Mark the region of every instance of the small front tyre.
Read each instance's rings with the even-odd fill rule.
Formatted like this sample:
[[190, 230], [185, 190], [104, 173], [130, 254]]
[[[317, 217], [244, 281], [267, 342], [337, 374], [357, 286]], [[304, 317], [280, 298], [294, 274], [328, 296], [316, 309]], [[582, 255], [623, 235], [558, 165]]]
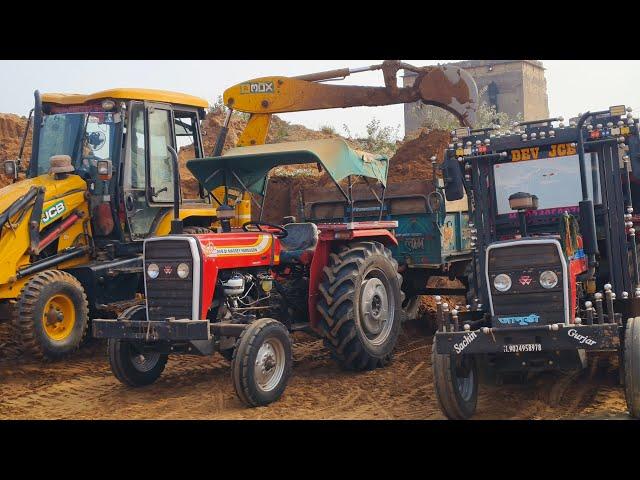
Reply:
[[478, 388], [478, 371], [474, 357], [469, 355], [440, 354], [436, 353], [436, 343], [434, 336], [432, 351], [432, 364], [436, 396], [440, 409], [448, 419], [455, 420], [469, 419], [475, 412], [477, 404]]
[[640, 418], [640, 317], [635, 317], [628, 320], [626, 325], [624, 341], [623, 364], [624, 383], [625, 397], [629, 413], [633, 418]]
[[[157, 352], [145, 352], [130, 341], [111, 338], [108, 342], [108, 350], [110, 365], [114, 376], [122, 383], [131, 387], [139, 387], [149, 385], [155, 382], [161, 375], [166, 365], [168, 359], [168, 355]], [[144, 305], [136, 305], [126, 310], [120, 317], [129, 320], [142, 320], [146, 318], [146, 311]]]
[[293, 361], [291, 344], [289, 333], [283, 324], [273, 319], [263, 318], [250, 323], [242, 332], [234, 352], [231, 364], [233, 384], [236, 392], [241, 401], [249, 407], [265, 406], [278, 400], [284, 392], [290, 376]]

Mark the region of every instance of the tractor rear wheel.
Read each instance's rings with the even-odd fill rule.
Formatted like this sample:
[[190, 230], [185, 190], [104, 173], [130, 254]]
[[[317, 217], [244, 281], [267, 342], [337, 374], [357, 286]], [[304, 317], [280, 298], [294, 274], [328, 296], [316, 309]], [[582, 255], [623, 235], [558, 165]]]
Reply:
[[391, 251], [379, 242], [369, 241], [365, 242], [355, 242], [342, 247], [339, 252], [330, 254], [329, 265], [324, 268], [319, 290], [321, 295], [317, 305], [320, 316], [319, 326], [323, 333], [325, 345], [343, 368], [351, 370], [370, 370], [387, 364], [390, 360], [398, 338], [402, 316], [402, 304], [404, 295], [401, 290], [402, 278], [398, 271], [397, 261], [391, 256]]
[[[168, 355], [157, 352], [143, 352], [135, 347], [131, 341], [112, 338], [108, 340], [108, 350], [110, 365], [114, 376], [122, 383], [131, 387], [139, 387], [149, 385], [155, 382], [161, 375], [166, 365], [168, 359]], [[134, 305], [123, 312], [119, 318], [130, 320], [146, 320], [146, 309], [145, 305]]]
[[635, 317], [628, 320], [626, 325], [624, 343], [623, 361], [625, 398], [630, 415], [635, 418], [640, 418], [640, 317]]
[[291, 342], [288, 331], [282, 323], [270, 318], [262, 318], [251, 323], [242, 331], [236, 347], [233, 351], [233, 356], [231, 364], [234, 388], [238, 396], [243, 403], [250, 407], [264, 406], [277, 401], [283, 393], [290, 377], [293, 360]]
[[89, 317], [88, 302], [83, 288], [79, 281], [69, 273], [57, 270], [47, 270], [34, 275], [24, 287], [16, 304], [17, 314], [13, 317], [14, 327], [25, 351], [36, 358], [47, 360], [59, 359], [76, 350], [80, 345], [87, 331]]
[[434, 336], [432, 348], [432, 365], [434, 380], [434, 386], [438, 403], [441, 410], [448, 419], [461, 420], [470, 418], [475, 412], [477, 404], [478, 386], [478, 371], [474, 357], [469, 355], [441, 354], [436, 353], [436, 343]]

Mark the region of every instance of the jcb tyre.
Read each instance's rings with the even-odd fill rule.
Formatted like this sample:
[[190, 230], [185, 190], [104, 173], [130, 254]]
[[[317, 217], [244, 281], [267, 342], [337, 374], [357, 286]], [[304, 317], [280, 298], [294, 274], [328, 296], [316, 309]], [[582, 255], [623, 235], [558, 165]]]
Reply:
[[183, 229], [183, 233], [186, 234], [203, 234], [214, 233], [212, 230], [206, 227], [194, 226], [190, 226], [188, 227], [184, 227]]
[[283, 324], [273, 319], [263, 318], [250, 323], [242, 332], [234, 352], [231, 364], [233, 385], [237, 395], [243, 403], [250, 407], [264, 406], [277, 401], [283, 393], [287, 385], [291, 372], [293, 362], [291, 344], [289, 333]]
[[469, 355], [440, 354], [436, 353], [436, 343], [434, 336], [432, 350], [432, 365], [436, 397], [441, 410], [448, 419], [457, 420], [469, 419], [475, 412], [477, 404], [478, 386], [478, 371], [474, 357]]
[[324, 344], [343, 368], [351, 370], [369, 370], [386, 365], [390, 360], [398, 338], [402, 314], [402, 304], [404, 295], [401, 290], [402, 278], [398, 271], [398, 266], [389, 249], [379, 242], [370, 241], [351, 243], [341, 248], [339, 252], [330, 254], [329, 265], [324, 268], [319, 290], [321, 295], [317, 305], [320, 316], [319, 326], [323, 332]]
[[24, 287], [17, 302], [16, 309], [17, 314], [13, 316], [14, 328], [25, 352], [39, 359], [52, 360], [61, 358], [76, 350], [80, 345], [87, 331], [89, 316], [88, 302], [83, 288], [79, 281], [69, 273], [57, 270], [47, 270], [34, 275]]
[[630, 415], [635, 418], [640, 418], [640, 317], [636, 317], [628, 320], [626, 325], [624, 341], [624, 352], [623, 356], [624, 362], [624, 382], [625, 398]]
[[[149, 385], [155, 382], [161, 375], [166, 365], [169, 355], [156, 352], [148, 353], [143, 353], [135, 347], [131, 341], [112, 338], [108, 340], [108, 350], [110, 365], [114, 376], [122, 383], [131, 387], [139, 387]], [[129, 320], [142, 320], [146, 319], [146, 310], [144, 305], [136, 305], [126, 309], [120, 317]]]

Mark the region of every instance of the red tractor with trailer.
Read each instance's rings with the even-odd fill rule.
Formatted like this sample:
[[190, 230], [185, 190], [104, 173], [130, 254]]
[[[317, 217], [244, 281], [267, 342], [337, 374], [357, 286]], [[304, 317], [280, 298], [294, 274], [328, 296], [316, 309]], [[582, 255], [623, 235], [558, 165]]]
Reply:
[[[124, 384], [135, 387], [151, 384], [159, 378], [170, 354], [191, 354], [210, 355], [217, 351], [231, 361], [232, 379], [238, 397], [248, 406], [262, 406], [276, 401], [285, 390], [292, 366], [291, 331], [303, 330], [322, 338], [334, 357], [342, 367], [354, 370], [366, 370], [385, 365], [390, 359], [399, 334], [403, 296], [401, 289], [402, 277], [388, 247], [398, 245], [393, 232], [397, 221], [350, 222], [326, 224], [294, 223], [278, 225], [262, 221], [270, 170], [281, 165], [313, 164], [325, 171], [348, 204], [353, 204], [352, 187], [354, 179], [365, 178], [367, 184], [386, 184], [389, 159], [351, 150], [343, 140], [332, 139], [235, 148], [223, 156], [191, 160], [186, 165], [208, 192], [224, 187], [224, 199], [215, 198], [221, 227], [217, 233], [183, 234], [179, 220], [173, 220], [172, 235], [147, 239], [144, 244], [145, 304], [132, 307], [116, 319], [93, 319], [93, 337], [108, 339], [108, 350], [113, 373]], [[261, 213], [258, 220], [247, 222], [240, 229], [232, 228], [233, 202], [226, 192], [232, 188], [250, 192]]]

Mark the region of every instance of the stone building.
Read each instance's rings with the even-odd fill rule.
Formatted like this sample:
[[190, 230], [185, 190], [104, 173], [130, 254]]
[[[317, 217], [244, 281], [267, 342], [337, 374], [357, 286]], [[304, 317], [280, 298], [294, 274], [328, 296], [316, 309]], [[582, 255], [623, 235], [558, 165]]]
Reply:
[[[548, 118], [549, 114], [546, 79], [542, 62], [535, 60], [474, 60], [451, 63], [468, 71], [474, 78], [480, 92], [484, 91], [479, 102], [485, 102], [490, 105], [495, 105], [498, 112], [505, 112], [512, 118], [516, 118], [519, 113], [524, 120], [531, 120]], [[409, 133], [423, 126], [414, 104], [404, 104], [405, 134]], [[406, 72], [403, 78], [403, 86], [412, 85], [416, 74], [412, 72]]]

